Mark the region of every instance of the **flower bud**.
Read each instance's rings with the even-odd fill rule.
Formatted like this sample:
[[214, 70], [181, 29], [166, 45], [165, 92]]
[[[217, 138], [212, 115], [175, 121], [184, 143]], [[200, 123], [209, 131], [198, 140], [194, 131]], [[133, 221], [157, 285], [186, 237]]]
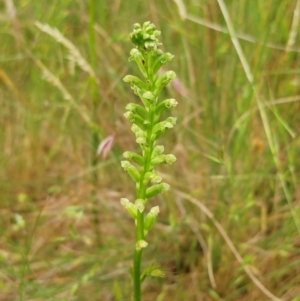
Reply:
[[151, 208], [150, 212], [146, 215], [144, 223], [144, 228], [146, 232], [150, 231], [154, 224], [156, 220], [156, 218], [159, 212], [160, 211], [158, 206], [154, 206], [156, 207]]
[[156, 184], [150, 187], [146, 190], [146, 195], [147, 199], [155, 196], [160, 193], [162, 193], [168, 190], [170, 186], [169, 184], [165, 183], [159, 183], [161, 184]]
[[164, 155], [163, 153], [162, 155], [158, 155], [154, 157], [152, 157], [151, 162], [151, 166], [154, 167], [159, 165], [164, 164], [166, 163], [170, 165], [176, 161], [176, 157], [172, 154]]
[[150, 182], [155, 183], [157, 184], [161, 182], [162, 180], [161, 176], [159, 176], [156, 172], [152, 171], [153, 172], [147, 172], [145, 175], [144, 180], [146, 183], [147, 185], [148, 181], [152, 181]]
[[[135, 124], [134, 123], [131, 127], [132, 132], [135, 134], [137, 134], [139, 132], [145, 132]], [[145, 133], [146, 135], [146, 132]]]
[[144, 40], [149, 39], [150, 35], [146, 33], [143, 34], [143, 39], [146, 39]]
[[[164, 54], [164, 53], [161, 49], [157, 49], [154, 51], [152, 51], [152, 57], [151, 57], [154, 61], [154, 62]], [[152, 64], [153, 66], [153, 63]]]
[[127, 119], [132, 122], [134, 122], [134, 118], [135, 120], [134, 115], [136, 114], [132, 113], [134, 112], [128, 111], [122, 115]]
[[174, 99], [167, 99], [165, 100], [160, 103], [159, 104], [156, 108], [155, 112], [158, 116], [159, 115], [164, 111], [166, 110], [170, 110], [170, 109], [177, 106], [178, 102]]
[[128, 162], [130, 161], [121, 161], [121, 165], [124, 170], [127, 171], [129, 166], [132, 165]]
[[144, 158], [141, 156], [137, 154], [132, 152], [127, 151], [123, 153], [123, 157], [128, 160], [131, 161], [132, 161], [136, 163], [141, 166], [145, 165], [144, 164]]
[[121, 161], [121, 165], [128, 174], [129, 174], [133, 181], [138, 182], [139, 182], [140, 178], [140, 174], [136, 168], [128, 161]]
[[147, 135], [144, 131], [140, 131], [136, 133], [136, 142], [141, 145], [144, 144], [148, 143], [147, 142]]
[[151, 32], [156, 29], [155, 25], [149, 21], [146, 21], [145, 23], [144, 21], [143, 28], [146, 32], [147, 31]]
[[169, 62], [174, 58], [174, 54], [173, 56], [172, 54], [168, 52], [164, 54], [162, 60], [161, 58], [161, 63], [164, 65]]
[[163, 155], [158, 155], [152, 158], [151, 161], [151, 166], [154, 167], [165, 163], [166, 161], [166, 155], [162, 154]]
[[136, 200], [134, 205], [136, 209], [142, 213], [144, 211], [145, 207], [145, 200], [141, 199], [138, 199]]
[[137, 104], [133, 103], [129, 103], [125, 108], [126, 109], [133, 112], [133, 113], [137, 113], [138, 114], [143, 118], [147, 120], [149, 119], [149, 115], [147, 110], [141, 106]]
[[167, 71], [156, 80], [155, 85], [155, 89], [154, 94], [157, 95], [158, 95], [163, 88], [173, 79], [177, 76], [176, 75], [174, 71]]
[[161, 31], [157, 30], [156, 29], [153, 33], [153, 34], [155, 37], [159, 37], [161, 35]]
[[147, 89], [141, 89], [137, 90], [137, 94], [142, 101], [144, 105], [148, 110], [151, 105], [152, 103], [152, 101], [150, 101], [146, 98], [143, 97], [144, 93], [148, 91], [147, 90], [150, 88], [148, 86]]
[[172, 164], [176, 161], [176, 157], [172, 154], [167, 154], [165, 159], [167, 164], [171, 165]]
[[144, 98], [150, 101], [151, 102], [153, 102], [155, 98], [155, 97], [152, 92], [148, 91], [143, 94], [143, 98]]
[[166, 128], [167, 129], [173, 128], [176, 123], [176, 118], [172, 117], [169, 117], [164, 121], [157, 123], [153, 128], [153, 133], [161, 132], [165, 132]]
[[144, 120], [142, 117], [137, 114], [136, 114], [131, 111], [127, 111], [127, 112], [123, 114], [125, 118], [129, 120], [131, 122], [137, 125], [140, 129], [145, 130], [149, 127], [150, 123], [148, 120]]
[[177, 120], [177, 118], [175, 117], [168, 117], [166, 120], [166, 121], [172, 123], [170, 124], [175, 125]]
[[131, 216], [135, 219], [137, 218], [137, 209], [134, 204], [129, 201], [129, 200], [125, 198], [121, 198], [120, 202], [122, 205]]
[[164, 134], [167, 129], [173, 128], [173, 127], [176, 123], [176, 118], [172, 117], [170, 117], [165, 120], [165, 121], [160, 122], [155, 125], [153, 129], [153, 133], [151, 136], [151, 141], [153, 141], [157, 140]]
[[156, 207], [152, 207], [150, 210], [149, 214], [154, 215], [156, 217], [160, 211], [159, 206], [154, 206]]
[[142, 249], [147, 247], [148, 245], [148, 243], [144, 240], [139, 240], [138, 242], [137, 240], [136, 246], [136, 250], [139, 251]]
[[167, 109], [170, 109], [177, 106], [178, 102], [174, 99], [168, 99], [165, 101], [165, 105]]
[[153, 74], [156, 74], [161, 67], [171, 61], [174, 57], [175, 56], [169, 53], [165, 53], [163, 54], [154, 62], [153, 69]]
[[123, 80], [124, 82], [129, 83], [134, 86], [136, 86], [141, 89], [143, 90], [147, 90], [147, 86], [145, 82], [144, 82], [139, 78], [135, 76], [131, 75], [128, 75], [123, 78]]
[[152, 157], [156, 157], [154, 156], [159, 155], [163, 153], [164, 151], [164, 146], [160, 145], [156, 145], [153, 150]]
[[155, 175], [151, 177], [150, 180], [152, 183], [157, 183], [155, 184], [161, 183], [162, 179], [162, 177], [158, 175]]
[[147, 41], [146, 43], [145, 41], [145, 48], [151, 50], [153, 50], [157, 48], [157, 47], [156, 43], [151, 41]]
[[141, 29], [141, 25], [139, 23], [135, 23], [133, 26], [134, 30]]
[[130, 52], [129, 62], [134, 60], [145, 78], [147, 78], [147, 73], [146, 69], [144, 65], [144, 58], [142, 54], [137, 48], [133, 48]]
[[147, 139], [144, 137], [137, 137], [136, 139], [136, 143], [140, 145], [143, 145], [147, 143]]
[[139, 127], [135, 124], [133, 124], [131, 128], [131, 129], [135, 134], [136, 138], [136, 142], [141, 145], [147, 143], [147, 133], [144, 131]]
[[140, 95], [142, 92], [140, 91], [144, 91], [138, 87], [134, 85], [131, 85], [131, 89], [133, 90], [134, 94], [140, 96]]

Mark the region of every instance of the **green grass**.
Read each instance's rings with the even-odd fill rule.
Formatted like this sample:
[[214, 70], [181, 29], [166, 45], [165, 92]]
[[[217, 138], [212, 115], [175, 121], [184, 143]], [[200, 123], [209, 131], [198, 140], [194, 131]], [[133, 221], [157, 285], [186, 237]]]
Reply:
[[[179, 91], [172, 85], [164, 92], [166, 97], [174, 97], [179, 103], [176, 112], [178, 123], [176, 130], [163, 137], [165, 147], [178, 158], [173, 168], [162, 169], [163, 176], [173, 189], [155, 201], [161, 210], [154, 235], [148, 234], [151, 245], [145, 252], [145, 266], [155, 257], [166, 274], [165, 278], [145, 281], [144, 300], [227, 300], [270, 300], [247, 275], [216, 227], [218, 221], [252, 272], [269, 291], [279, 298], [296, 301], [300, 293], [299, 190], [300, 121], [299, 32], [291, 51], [284, 51], [289, 37], [296, 1], [279, 0], [269, 1], [226, 1], [227, 8], [247, 62], [250, 66], [256, 88], [254, 94], [229, 35], [207, 26], [218, 25], [217, 29], [227, 31], [226, 22], [217, 1], [184, 1], [187, 18], [182, 20], [175, 1], [125, 1], [95, 2], [94, 42], [89, 29], [89, 1], [52, 1], [48, 5], [36, 0], [14, 1], [17, 19], [6, 18], [5, 3], [0, 2], [0, 127], [0, 301], [31, 300], [85, 300], [88, 293], [90, 300], [131, 300], [130, 268], [132, 253], [132, 222], [118, 202], [122, 196], [132, 196], [133, 184], [120, 167], [121, 153], [134, 148], [135, 140], [123, 115], [125, 104], [138, 101], [121, 79], [128, 73], [137, 75], [135, 67], [126, 60], [131, 47], [127, 36], [135, 22], [150, 20], [162, 31], [163, 50], [171, 50], [175, 57], [169, 67], [175, 71], [185, 91]], [[35, 21], [55, 27], [74, 44], [96, 73], [99, 106], [92, 108], [96, 93], [91, 91], [90, 75], [76, 65], [72, 72], [66, 48], [34, 25]], [[100, 140], [114, 133], [115, 142], [107, 160], [99, 158], [96, 166], [90, 167], [91, 141], [91, 128], [82, 115], [82, 111], [100, 127]], [[96, 171], [98, 177], [97, 194], [101, 239], [101, 245], [97, 243], [91, 198], [91, 176]], [[59, 80], [62, 87], [73, 97], [75, 104], [65, 99], [61, 90], [42, 78], [44, 65]], [[211, 220], [192, 200], [204, 205], [213, 213], [215, 220]], [[89, 38], [96, 52], [95, 64], [90, 53]], [[257, 95], [263, 105], [258, 108]], [[213, 23], [202, 26], [203, 20]]]

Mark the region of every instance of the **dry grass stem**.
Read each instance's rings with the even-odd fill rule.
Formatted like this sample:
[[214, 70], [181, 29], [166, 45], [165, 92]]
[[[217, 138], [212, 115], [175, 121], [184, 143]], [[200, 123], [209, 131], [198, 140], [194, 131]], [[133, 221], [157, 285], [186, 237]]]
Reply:
[[71, 41], [64, 37], [58, 29], [50, 27], [48, 24], [43, 24], [37, 21], [33, 24], [37, 27], [42, 31], [48, 34], [53, 37], [56, 41], [60, 43], [67, 48], [69, 52], [68, 57], [69, 60], [74, 62], [84, 71], [88, 73], [91, 77], [95, 78], [96, 76], [94, 72], [89, 64], [76, 47]]
[[268, 290], [265, 287], [253, 273], [251, 270], [248, 266], [244, 264], [244, 261], [242, 257], [234, 245], [232, 241], [225, 230], [222, 226], [215, 218], [211, 211], [202, 203], [196, 199], [185, 193], [181, 191], [177, 190], [176, 189], [176, 194], [187, 200], [197, 206], [214, 224], [223, 238], [230, 249], [246, 273], [256, 286], [267, 296], [272, 300], [275, 301], [282, 301], [282, 299], [279, 299]]

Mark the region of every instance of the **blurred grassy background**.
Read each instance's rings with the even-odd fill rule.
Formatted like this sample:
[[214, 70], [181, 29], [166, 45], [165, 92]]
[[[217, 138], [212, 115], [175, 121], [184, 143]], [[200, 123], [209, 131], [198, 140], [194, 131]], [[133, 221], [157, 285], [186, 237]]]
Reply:
[[[129, 124], [123, 116], [125, 105], [138, 100], [122, 81], [125, 74], [137, 74], [137, 67], [127, 61], [132, 46], [128, 38], [133, 23], [151, 20], [162, 32], [163, 49], [176, 56], [168, 68], [176, 72], [179, 80], [165, 92], [165, 96], [174, 97], [180, 103], [172, 114], [178, 117], [178, 126], [163, 138], [166, 152], [175, 154], [179, 161], [161, 172], [173, 189], [152, 202], [162, 208], [157, 225], [149, 236], [149, 246], [145, 252], [145, 264], [156, 260], [166, 273], [165, 279], [148, 279], [144, 285], [144, 301], [195, 300], [300, 300], [300, 159], [300, 56], [299, 19], [300, 1], [276, 0], [268, 1], [234, 0], [120, 1], [96, 1], [95, 46], [97, 55], [95, 72], [99, 105], [95, 113], [90, 94], [92, 77], [83, 67], [91, 61], [88, 42], [89, 4], [87, 0], [42, 1], [36, 0], [2, 0], [0, 4], [0, 220], [0, 300], [10, 301], [17, 300], [79, 300], [131, 300], [130, 268], [135, 227], [119, 203], [121, 197], [133, 198], [133, 183], [120, 167], [121, 154], [125, 151], [137, 149]], [[91, 126], [87, 120], [92, 119], [99, 127], [99, 140], [114, 134], [114, 144], [107, 158], [99, 158], [96, 168], [89, 167]], [[86, 61], [81, 67], [69, 58], [70, 51], [59, 41], [36, 26], [35, 21], [54, 27], [74, 45]], [[224, 17], [226, 13], [219, 4], [225, 4], [245, 58], [244, 67], [231, 40]], [[97, 197], [99, 224], [95, 225], [90, 194], [93, 188], [89, 178], [94, 173], [98, 174]], [[245, 71], [248, 64], [254, 81], [249, 83]], [[98, 230], [101, 241], [96, 240]]]

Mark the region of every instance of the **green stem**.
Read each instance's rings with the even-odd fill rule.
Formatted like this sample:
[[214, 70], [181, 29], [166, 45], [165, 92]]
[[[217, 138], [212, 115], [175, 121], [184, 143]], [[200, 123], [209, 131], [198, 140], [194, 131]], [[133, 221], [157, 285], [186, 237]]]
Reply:
[[[96, 51], [95, 34], [94, 30], [95, 18], [95, 0], [90, 0], [89, 13], [89, 47], [90, 61], [90, 65], [94, 71], [96, 67]], [[90, 90], [92, 102], [93, 116], [93, 123], [97, 125], [97, 111], [99, 103], [97, 91], [97, 84], [95, 76], [91, 76], [90, 81]], [[99, 141], [98, 134], [98, 129], [92, 127], [91, 136], [92, 136], [91, 149], [92, 152], [91, 157], [91, 164], [93, 168], [97, 163], [96, 156], [95, 156]], [[97, 176], [94, 175], [94, 180], [97, 180]]]
[[[138, 249], [135, 249], [134, 256], [133, 278], [134, 284], [134, 301], [140, 301], [141, 299], [141, 265], [142, 253], [142, 249], [136, 250]], [[144, 232], [143, 234], [144, 229], [143, 225], [144, 221], [144, 213], [138, 212], [137, 222], [136, 235], [136, 244], [139, 240], [143, 240], [144, 236]]]
[[[134, 289], [134, 301], [140, 301], [141, 299], [141, 265], [142, 253], [142, 249], [139, 249], [135, 248], [134, 257], [133, 275]], [[149, 168], [149, 156], [151, 160], [152, 149], [150, 149], [150, 154], [148, 154], [146, 160], [145, 159], [144, 171], [142, 175], [141, 176], [140, 187], [137, 191], [137, 198], [145, 199], [146, 197], [146, 192], [147, 186], [143, 183], [144, 181], [144, 177]], [[136, 238], [135, 247], [137, 243], [137, 242], [141, 240], [144, 240], [144, 212], [142, 212], [138, 211], [137, 217], [136, 234]]]
[[[122, 161], [122, 166], [128, 173], [136, 184], [136, 200], [134, 204], [125, 198], [121, 198], [121, 203], [132, 217], [135, 219], [136, 227], [136, 235], [135, 248], [133, 262], [133, 274], [132, 272], [134, 291], [134, 301], [141, 301], [141, 284], [144, 278], [149, 275], [155, 275], [154, 271], [151, 266], [146, 269], [145, 274], [141, 280], [141, 263], [143, 250], [147, 245], [145, 238], [146, 233], [153, 227], [156, 217], [159, 212], [159, 206], [154, 206], [145, 217], [144, 212], [144, 208], [148, 198], [152, 197], [159, 193], [163, 192], [169, 188], [168, 183], [161, 183], [161, 177], [155, 172], [154, 167], [160, 164], [166, 163], [170, 164], [176, 160], [174, 155], [170, 160], [170, 155], [162, 155], [163, 147], [159, 146], [156, 151], [154, 158], [152, 158], [157, 139], [169, 128], [174, 126], [176, 119], [172, 117], [165, 121], [159, 122], [160, 114], [164, 111], [177, 104], [176, 101], [170, 104], [166, 101], [161, 106], [159, 111], [156, 110], [158, 105], [158, 94], [167, 83], [175, 77], [175, 72], [169, 71], [159, 78], [157, 73], [158, 69], [173, 57], [171, 54], [162, 55], [163, 51], [157, 48], [160, 44], [157, 38], [161, 33], [155, 29], [154, 23], [146, 22], [142, 25], [135, 23], [133, 32], [130, 35], [130, 39], [136, 47], [130, 51], [130, 60], [134, 60], [137, 64], [145, 79], [145, 82], [138, 77], [129, 75], [124, 78], [125, 82], [130, 83], [136, 94], [138, 94], [145, 106], [146, 109], [136, 110], [135, 104], [125, 108], [129, 111], [123, 115], [133, 123], [132, 130], [136, 136], [137, 142], [140, 146], [142, 150], [142, 160], [139, 155], [135, 157], [124, 153], [124, 157], [129, 161]], [[130, 165], [130, 160], [140, 166], [139, 171], [134, 165]], [[148, 185], [149, 180], [153, 184], [155, 185]], [[156, 67], [154, 70], [154, 63]]]
[[[152, 134], [153, 124], [154, 122], [153, 113], [155, 110], [155, 104], [151, 110], [150, 115], [151, 125], [147, 135], [147, 140], [150, 145], [149, 150], [145, 151], [144, 152], [145, 163], [143, 169], [139, 186], [139, 189], [137, 189], [137, 198], [146, 200], [146, 193], [147, 185], [144, 184], [144, 180], [145, 174], [149, 171], [152, 154], [155, 143], [150, 140]], [[134, 288], [134, 301], [141, 301], [141, 267], [142, 253], [142, 249], [138, 250], [135, 247], [134, 258], [133, 276]], [[136, 232], [136, 243], [141, 240], [144, 240], [144, 212], [138, 211], [137, 219]]]

